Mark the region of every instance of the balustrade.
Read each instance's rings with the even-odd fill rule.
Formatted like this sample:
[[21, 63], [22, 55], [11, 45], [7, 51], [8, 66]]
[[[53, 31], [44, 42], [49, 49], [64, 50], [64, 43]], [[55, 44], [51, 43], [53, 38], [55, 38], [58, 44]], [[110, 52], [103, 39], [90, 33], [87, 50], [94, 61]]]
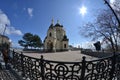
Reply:
[[110, 56], [106, 58], [98, 59], [99, 60], [86, 61], [85, 57], [82, 58], [84, 59], [80, 62], [65, 62], [57, 61], [45, 60], [42, 55], [40, 59], [39, 59], [27, 56], [21, 53], [18, 53], [13, 51], [12, 53], [12, 57], [10, 58], [10, 62], [15, 70], [22, 73], [22, 75], [25, 79], [29, 78], [31, 80], [117, 80], [119, 78], [120, 74], [120, 61], [119, 59], [120, 55], [116, 55]]

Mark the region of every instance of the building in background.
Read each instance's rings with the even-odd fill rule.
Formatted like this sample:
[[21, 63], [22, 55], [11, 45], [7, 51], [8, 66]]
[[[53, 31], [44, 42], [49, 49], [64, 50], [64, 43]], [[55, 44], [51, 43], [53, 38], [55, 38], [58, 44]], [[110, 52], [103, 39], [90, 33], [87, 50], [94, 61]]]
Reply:
[[11, 46], [11, 43], [9, 38], [8, 37], [4, 35], [0, 35], [0, 48], [7, 48]]
[[47, 35], [44, 40], [44, 50], [49, 52], [56, 51], [63, 51], [68, 50], [68, 45], [69, 39], [67, 37], [65, 30], [63, 29], [63, 25], [60, 24], [58, 20], [57, 22], [54, 26], [54, 22], [52, 19], [52, 22], [50, 26], [49, 27], [48, 32], [47, 30]]

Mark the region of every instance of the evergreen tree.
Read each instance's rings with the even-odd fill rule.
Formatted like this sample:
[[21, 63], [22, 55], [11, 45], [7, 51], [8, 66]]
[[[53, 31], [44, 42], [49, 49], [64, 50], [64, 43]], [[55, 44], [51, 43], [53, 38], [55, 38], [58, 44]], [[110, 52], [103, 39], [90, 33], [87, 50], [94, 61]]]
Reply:
[[38, 35], [34, 35], [31, 33], [25, 33], [23, 36], [23, 40], [19, 40], [18, 42], [20, 45], [21, 46], [25, 48], [26, 49], [30, 48], [28, 47], [35, 48], [40, 48], [42, 44], [42, 40], [41, 39]]

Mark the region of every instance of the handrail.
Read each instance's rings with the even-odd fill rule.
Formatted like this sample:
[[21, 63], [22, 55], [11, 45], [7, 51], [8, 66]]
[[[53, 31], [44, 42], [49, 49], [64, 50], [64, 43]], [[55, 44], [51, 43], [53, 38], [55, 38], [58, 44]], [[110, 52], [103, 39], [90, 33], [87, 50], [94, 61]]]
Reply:
[[17, 54], [19, 53], [13, 51], [13, 55], [14, 55], [12, 59], [10, 60], [12, 61], [11, 63], [16, 70], [22, 72], [23, 77], [28, 78], [31, 80], [39, 80], [37, 79], [44, 80], [56, 80], [61, 79], [74, 80], [86, 80], [90, 79], [90, 80], [94, 79], [95, 80], [100, 79], [111, 80], [118, 77], [117, 75], [119, 75], [116, 73], [120, 72], [119, 68], [120, 66], [120, 62], [117, 61], [117, 57], [118, 58], [120, 54], [116, 54], [116, 56], [114, 55], [103, 58], [98, 59], [89, 61], [88, 62], [84, 56], [83, 59], [81, 62], [70, 62], [47, 60], [43, 58], [43, 56], [42, 54], [40, 59], [32, 57], [25, 55], [22, 53]]

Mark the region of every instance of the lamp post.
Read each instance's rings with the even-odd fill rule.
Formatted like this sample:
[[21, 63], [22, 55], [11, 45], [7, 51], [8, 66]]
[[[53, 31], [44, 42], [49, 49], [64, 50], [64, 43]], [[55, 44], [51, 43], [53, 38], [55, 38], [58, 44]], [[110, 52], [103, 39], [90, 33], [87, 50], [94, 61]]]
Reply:
[[[5, 27], [2, 34], [2, 41], [1, 41], [2, 47], [3, 47], [3, 38], [5, 33], [5, 34], [6, 28], [7, 27], [7, 24], [5, 24]], [[3, 49], [3, 48], [2, 49]]]
[[5, 24], [5, 26], [3, 30], [3, 32], [1, 36], [1, 49], [3, 52], [4, 46], [4, 35], [6, 30], [7, 24]]
[[1, 42], [3, 46], [3, 39], [5, 32], [7, 24], [6, 26], [5, 24], [5, 27], [3, 31], [2, 38], [2, 42]]

